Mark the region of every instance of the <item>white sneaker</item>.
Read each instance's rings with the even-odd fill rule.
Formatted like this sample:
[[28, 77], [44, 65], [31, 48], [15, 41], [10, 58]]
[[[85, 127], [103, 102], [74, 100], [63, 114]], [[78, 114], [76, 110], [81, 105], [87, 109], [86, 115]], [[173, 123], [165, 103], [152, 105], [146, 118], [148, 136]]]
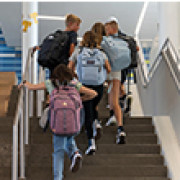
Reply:
[[106, 106], [107, 109], [110, 109], [110, 105], [108, 103]]
[[94, 139], [90, 139], [92, 140], [88, 140], [90, 141], [90, 146], [89, 144], [88, 148], [85, 153], [87, 155], [94, 155], [96, 150], [95, 140]]
[[72, 164], [71, 162], [70, 170], [73, 172], [77, 172], [82, 166], [82, 155], [79, 153], [75, 153], [72, 159]]
[[99, 120], [95, 119], [95, 121], [94, 121], [96, 129], [101, 129], [102, 127]]
[[116, 118], [117, 117], [114, 116], [110, 117], [106, 124], [106, 126], [116, 125], [117, 123]]

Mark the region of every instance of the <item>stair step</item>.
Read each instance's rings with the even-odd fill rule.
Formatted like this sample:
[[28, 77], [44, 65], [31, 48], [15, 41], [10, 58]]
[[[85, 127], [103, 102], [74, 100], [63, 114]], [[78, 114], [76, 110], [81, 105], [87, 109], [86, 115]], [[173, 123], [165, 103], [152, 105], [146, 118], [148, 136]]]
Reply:
[[152, 126], [152, 117], [129, 117], [131, 118], [127, 118], [124, 120], [124, 124], [151, 124]]
[[[156, 180], [166, 180], [168, 179], [164, 177], [167, 176], [167, 169], [166, 167], [158, 166], [149, 166], [145, 167], [137, 166], [125, 166], [119, 167], [111, 166], [91, 167], [85, 166], [87, 167], [84, 167], [76, 173], [75, 174], [70, 172], [71, 171], [65, 172], [65, 179], [72, 179], [76, 178], [80, 179], [80, 177], [87, 178], [91, 177], [91, 179], [98, 178], [98, 180], [99, 180], [99, 177], [108, 178], [125, 178], [133, 178], [135, 177], [140, 178], [145, 177], [143, 178], [148, 178], [152, 177], [151, 178], [146, 180], [155, 180], [154, 177], [158, 178], [160, 178]], [[45, 179], [51, 179], [52, 177], [52, 169], [48, 167], [29, 167], [27, 173], [28, 180], [29, 179], [36, 179], [40, 180], [44, 178]], [[132, 180], [134, 179], [129, 179]]]
[[66, 171], [65, 176], [74, 178], [75, 177], [87, 177], [91, 176], [91, 178], [96, 177], [135, 177], [133, 176], [140, 177], [149, 177], [153, 176], [165, 177], [167, 176], [167, 168], [162, 166], [115, 166], [105, 165], [103, 166], [83, 166], [78, 172], [74, 174], [68, 171]]
[[11, 134], [7, 134], [7, 133], [2, 134], [2, 132], [0, 132], [0, 145], [7, 144], [12, 144], [12, 132]]
[[[157, 142], [157, 136], [153, 134], [144, 134], [143, 136], [140, 134], [127, 134], [126, 140], [126, 144], [156, 144]], [[46, 133], [48, 134], [41, 132], [37, 133], [31, 134], [31, 144], [51, 144], [52, 142], [52, 134], [50, 133]], [[116, 139], [115, 135], [114, 133], [111, 137], [110, 134], [103, 134], [101, 139], [97, 140], [97, 144], [110, 144], [115, 143]], [[83, 133], [83, 135], [78, 135], [80, 136], [76, 137], [76, 142], [78, 142], [78, 144], [83, 144], [87, 143], [87, 138], [86, 134]]]
[[[138, 134], [145, 133], [154, 133], [154, 126], [150, 124], [151, 125], [142, 124], [144, 125], [139, 124], [135, 125], [128, 125], [130, 124], [126, 125], [125, 123], [124, 128], [124, 129], [127, 134], [130, 133], [140, 133]], [[109, 133], [116, 133], [117, 131], [117, 127], [115, 126], [111, 126], [103, 128], [103, 130], [104, 134]]]
[[[156, 144], [157, 142], [157, 137], [154, 135], [148, 135], [140, 136], [142, 135], [130, 134], [132, 135], [127, 135], [126, 140], [126, 144]], [[110, 136], [105, 134], [100, 140], [97, 140], [97, 144], [111, 144], [116, 142], [116, 137], [114, 136]], [[82, 138], [78, 137], [80, 138], [76, 141], [79, 143], [85, 143], [87, 142], [87, 138], [85, 137], [80, 137]]]
[[28, 170], [26, 172], [27, 176], [27, 180], [53, 180], [53, 175], [52, 171], [53, 171], [51, 167], [39, 167], [41, 168], [34, 167], [30, 167], [26, 169]]
[[[134, 125], [128, 125], [130, 124], [126, 125], [125, 123], [124, 127], [125, 131], [127, 134], [130, 133], [136, 133], [140, 134], [147, 133], [154, 133], [154, 126], [150, 124], [140, 125], [142, 124], [138, 125], [140, 124]], [[39, 121], [38, 119], [35, 119], [31, 120], [32, 133], [38, 132], [42, 132], [43, 131], [42, 128], [39, 127]], [[103, 127], [103, 133], [106, 134], [110, 134], [108, 133], [112, 134], [113, 133], [115, 135], [117, 131], [117, 127], [115, 126], [111, 126], [107, 127]]]
[[[4, 167], [4, 168], [7, 167], [5, 168], [10, 167], [11, 167], [11, 155], [8, 155], [4, 156], [0, 156], [0, 169]], [[1, 178], [0, 177], [0, 179], [1, 179]]]
[[[126, 154], [113, 154], [109, 156], [110, 155], [104, 154], [97, 154], [94, 156], [83, 156], [83, 166], [100, 166], [105, 164], [119, 166], [126, 165], [133, 165], [133, 164], [138, 166], [145, 165], [163, 165], [163, 163], [164, 161], [162, 156], [157, 154]], [[29, 158], [29, 162], [28, 167], [51, 167], [52, 165], [52, 155], [50, 154], [42, 154], [37, 156], [32, 154]], [[66, 169], [69, 168], [70, 164], [70, 160], [66, 157], [65, 164]]]
[[7, 128], [6, 126], [8, 126], [12, 127], [13, 123], [13, 119], [15, 118], [11, 117], [0, 117], [0, 127], [1, 131], [0, 131], [1, 133], [3, 129], [4, 128], [2, 127]]
[[9, 178], [9, 180], [10, 180], [11, 176], [11, 168], [9, 167], [1, 167], [0, 170], [0, 179], [4, 180], [5, 178]]
[[[168, 178], [164, 177], [112, 177], [109, 179], [109, 177], [93, 177], [93, 180], [170, 180]], [[92, 180], [92, 177], [76, 177], [70, 178], [72, 177], [67, 177], [63, 179], [66, 180]], [[42, 180], [44, 179], [40, 179], [38, 180]]]
[[[97, 148], [98, 149], [96, 153], [99, 154], [156, 154], [160, 153], [160, 146], [158, 145], [150, 144], [152, 145], [142, 144], [134, 145], [130, 144], [118, 145], [114, 144], [110, 145], [104, 144], [99, 144]], [[31, 148], [31, 153], [39, 154], [43, 153], [45, 154], [52, 153], [52, 145], [47, 144], [40, 144], [34, 145], [32, 144], [30, 148]], [[81, 144], [78, 146], [80, 150], [85, 151], [87, 147], [87, 144]]]
[[[10, 84], [8, 85], [14, 85], [16, 81], [16, 76], [15, 72], [0, 72], [0, 84], [6, 85]], [[3, 71], [5, 71], [4, 69]]]
[[[148, 154], [156, 154], [160, 153], [160, 146], [158, 145], [153, 145], [155, 144], [149, 145], [134, 145], [130, 144], [118, 145], [114, 144], [110, 145], [103, 144], [99, 144], [97, 148], [97, 154], [105, 153], [108, 154], [143, 154], [141, 153]], [[79, 147], [80, 149], [85, 151], [87, 147], [87, 145], [80, 144]]]
[[8, 108], [7, 115], [10, 116], [14, 117], [15, 115], [15, 113], [17, 105], [18, 98], [19, 92], [17, 85], [14, 85], [11, 92], [9, 103]]
[[8, 101], [9, 97], [6, 95], [7, 96], [3, 96], [3, 99], [2, 97], [1, 99], [2, 95], [0, 95], [0, 111], [1, 113], [5, 113], [6, 114], [8, 106]]
[[0, 111], [0, 117], [5, 117], [6, 116], [6, 112], [1, 110]]
[[4, 144], [0, 146], [0, 155], [3, 156], [7, 156], [11, 155], [12, 151], [12, 146], [11, 148], [12, 144]]

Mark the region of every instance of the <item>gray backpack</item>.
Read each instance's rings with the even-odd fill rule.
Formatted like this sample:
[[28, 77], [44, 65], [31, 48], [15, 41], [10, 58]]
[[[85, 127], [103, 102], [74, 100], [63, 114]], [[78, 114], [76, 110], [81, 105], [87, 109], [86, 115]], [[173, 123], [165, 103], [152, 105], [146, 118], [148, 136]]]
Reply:
[[104, 58], [103, 54], [100, 50], [95, 48], [93, 49], [88, 48], [84, 47], [79, 55], [78, 54], [77, 61], [77, 73], [79, 80], [82, 84], [89, 85], [99, 85], [103, 84], [106, 78], [106, 70], [104, 67]]
[[130, 65], [131, 61], [131, 53], [127, 42], [123, 40], [118, 37], [112, 36], [104, 36], [101, 45], [106, 54], [107, 54], [109, 62], [110, 62], [112, 72], [116, 72], [126, 68]]

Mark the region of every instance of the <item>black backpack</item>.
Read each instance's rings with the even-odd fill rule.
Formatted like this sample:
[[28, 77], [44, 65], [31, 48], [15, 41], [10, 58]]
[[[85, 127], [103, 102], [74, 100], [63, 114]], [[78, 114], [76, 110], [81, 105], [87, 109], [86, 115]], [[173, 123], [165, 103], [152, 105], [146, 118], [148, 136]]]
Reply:
[[69, 49], [69, 36], [67, 32], [65, 31], [58, 30], [54, 33], [52, 33], [47, 36], [43, 41], [43, 42], [40, 47], [40, 50], [38, 56], [38, 63], [43, 67], [45, 67], [51, 69], [55, 68], [56, 66], [60, 64], [64, 64], [67, 65], [68, 63], [69, 53], [68, 55]]
[[131, 64], [126, 68], [124, 69], [132, 69], [137, 68], [137, 46], [136, 42], [133, 37], [125, 35], [123, 35], [119, 33], [118, 35], [119, 37], [120, 38], [127, 42], [129, 46], [129, 48], [131, 51]]

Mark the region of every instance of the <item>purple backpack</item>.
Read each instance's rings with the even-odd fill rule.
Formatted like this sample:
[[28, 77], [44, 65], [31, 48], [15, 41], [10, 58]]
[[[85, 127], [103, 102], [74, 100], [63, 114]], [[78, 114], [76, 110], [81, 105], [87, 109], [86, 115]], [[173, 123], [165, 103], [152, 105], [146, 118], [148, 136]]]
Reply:
[[50, 99], [50, 128], [55, 135], [65, 135], [69, 136], [72, 135], [76, 135], [80, 130], [81, 123], [80, 116], [82, 108], [82, 103], [79, 92], [77, 90], [74, 86], [66, 85], [68, 86], [60, 86], [52, 91]]

